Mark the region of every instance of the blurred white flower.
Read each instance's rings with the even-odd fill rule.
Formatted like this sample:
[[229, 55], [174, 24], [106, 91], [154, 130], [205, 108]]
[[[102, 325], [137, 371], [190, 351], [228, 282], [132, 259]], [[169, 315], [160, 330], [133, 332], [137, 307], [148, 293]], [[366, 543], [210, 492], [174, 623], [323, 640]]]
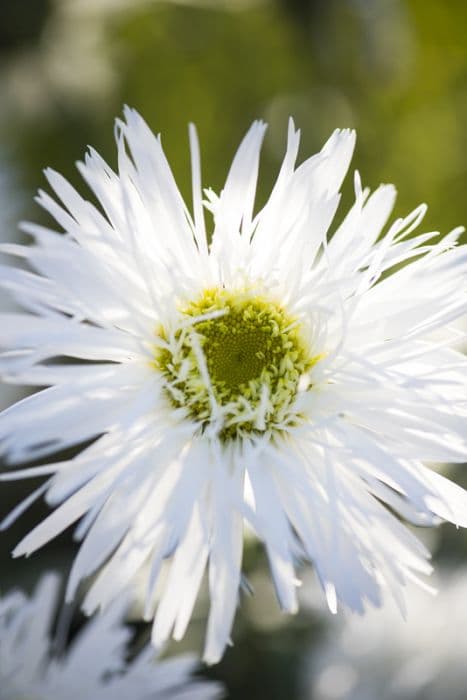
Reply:
[[0, 599], [0, 695], [3, 700], [18, 700], [24, 698], [32, 700], [128, 700], [215, 700], [223, 695], [219, 684], [195, 678], [191, 675], [197, 665], [195, 659], [189, 654], [156, 662], [153, 648], [148, 646], [127, 665], [127, 646], [132, 636], [129, 628], [122, 625], [126, 604], [121, 602], [108, 608], [105, 613], [87, 622], [72, 642], [67, 653], [57, 656], [54, 652], [54, 643], [51, 635], [57, 610], [59, 581], [55, 573], [43, 576], [32, 597], [28, 599], [23, 593], [13, 592]]
[[[42, 493], [57, 510], [21, 541], [14, 554], [30, 554], [80, 518], [75, 537], [84, 541], [71, 572], [66, 596], [71, 599], [81, 579], [98, 572], [83, 605], [88, 613], [116, 598], [149, 561], [145, 616], [154, 619], [153, 644], [184, 636], [206, 567], [209, 571], [210, 606], [205, 653], [207, 662], [217, 662], [228, 642], [240, 586], [244, 519], [265, 544], [280, 605], [288, 612], [297, 610], [295, 563], [301, 556], [313, 562], [332, 612], [339, 602], [356, 611], [379, 605], [386, 590], [403, 606], [405, 581], [430, 572], [429, 553], [391, 511], [416, 524], [430, 525], [444, 519], [467, 526], [466, 492], [425, 466], [423, 461], [466, 461], [467, 359], [446, 345], [457, 337], [452, 324], [466, 311], [467, 247], [455, 247], [460, 229], [433, 244], [434, 232], [408, 238], [425, 213], [423, 205], [380, 235], [395, 201], [394, 187], [382, 186], [372, 196], [355, 180], [356, 202], [331, 238], [327, 233], [339, 203], [339, 190], [353, 153], [355, 134], [337, 130], [319, 153], [295, 169], [300, 134], [290, 124], [286, 156], [269, 200], [259, 213], [253, 214], [259, 159], [265, 124], [254, 123], [237, 151], [221, 195], [206, 192], [215, 222], [212, 238], [205, 234], [198, 143], [191, 128], [194, 210], [192, 219], [177, 188], [159, 141], [136, 112], [126, 109], [126, 122], [117, 122], [118, 176], [91, 150], [79, 168], [102, 209], [85, 200], [55, 171], [46, 174], [63, 207], [42, 191], [37, 199], [65, 231], [65, 235], [31, 224], [24, 228], [35, 238], [36, 246], [3, 246], [4, 251], [26, 258], [34, 272], [3, 268], [2, 281], [29, 313], [1, 316], [1, 370], [7, 381], [51, 387], [12, 407], [0, 417], [0, 446], [12, 464], [38, 459], [92, 439], [76, 458], [3, 475], [3, 479], [42, 475], [51, 477], [4, 521], [4, 527]], [[161, 562], [171, 556], [167, 579], [160, 585]], [[74, 360], [61, 366], [52, 360], [63, 355]]]
[[381, 610], [372, 610], [363, 618], [351, 616], [328, 628], [325, 640], [313, 648], [303, 665], [303, 700], [308, 697], [318, 700], [438, 700], [465, 700], [467, 683], [467, 667], [465, 661], [465, 651], [467, 647], [467, 608], [466, 603], [467, 571], [465, 567], [456, 573], [443, 573], [439, 581], [440, 595], [434, 599], [418, 588], [410, 587], [408, 596], [409, 608], [407, 621], [403, 619], [393, 605], [387, 605]]

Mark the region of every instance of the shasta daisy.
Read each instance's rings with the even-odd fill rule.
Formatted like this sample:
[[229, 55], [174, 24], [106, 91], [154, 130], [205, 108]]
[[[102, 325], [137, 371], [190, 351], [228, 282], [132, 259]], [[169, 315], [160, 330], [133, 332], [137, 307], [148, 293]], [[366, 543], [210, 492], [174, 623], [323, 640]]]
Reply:
[[[0, 418], [0, 445], [11, 464], [40, 459], [91, 440], [73, 459], [5, 473], [4, 479], [46, 475], [47, 481], [3, 522], [6, 527], [34, 498], [43, 495], [55, 511], [22, 540], [14, 554], [30, 554], [76, 521], [76, 538], [82, 542], [69, 579], [67, 596], [72, 599], [81, 580], [97, 573], [83, 604], [89, 614], [119, 595], [142, 569], [147, 571], [146, 618], [154, 619], [153, 642], [184, 636], [206, 568], [211, 602], [205, 650], [205, 661], [217, 662], [228, 642], [240, 587], [244, 522], [248, 523], [266, 548], [280, 606], [291, 613], [297, 611], [297, 561], [312, 561], [332, 612], [340, 604], [362, 613], [367, 604], [378, 606], [387, 591], [403, 606], [405, 581], [430, 573], [429, 553], [397, 516], [416, 524], [430, 525], [445, 520], [467, 526], [466, 492], [430, 469], [427, 462], [467, 461], [467, 361], [449, 345], [456, 340], [456, 322], [466, 311], [467, 247], [456, 244], [461, 228], [439, 241], [435, 233], [412, 234], [424, 215], [424, 205], [384, 230], [396, 197], [393, 186], [381, 186], [371, 195], [355, 176], [355, 203], [340, 225], [330, 230], [354, 147], [354, 131], [335, 131], [321, 152], [296, 167], [300, 133], [290, 123], [285, 158], [267, 203], [256, 213], [254, 203], [264, 123], [254, 123], [239, 147], [219, 197], [209, 189], [202, 200], [199, 148], [194, 127], [190, 128], [194, 214], [187, 211], [159, 142], [136, 111], [125, 109], [125, 121], [117, 121], [118, 174], [91, 149], [78, 168], [101, 206], [86, 201], [58, 173], [48, 170], [46, 176], [60, 203], [42, 191], [37, 200], [56, 220], [64, 234], [29, 223], [23, 227], [34, 239], [34, 246], [3, 246], [2, 251], [25, 258], [32, 271], [3, 267], [2, 283], [25, 309], [25, 313], [1, 315], [1, 371], [6, 381], [47, 387], [4, 412]], [[213, 232], [208, 234], [203, 208], [213, 213]], [[168, 577], [161, 583], [162, 560], [169, 559]], [[72, 358], [57, 365], [56, 357]]]
[[21, 591], [14, 591], [0, 598], [0, 679], [2, 700], [80, 700], [84, 697], [93, 700], [126, 700], [130, 697], [140, 700], [218, 700], [223, 694], [220, 684], [194, 678], [191, 674], [196, 668], [196, 661], [191, 654], [155, 661], [154, 651], [149, 645], [127, 664], [128, 646], [133, 633], [122, 623], [128, 601], [122, 600], [108, 608], [105, 613], [87, 622], [74, 637], [65, 653], [58, 654], [57, 643], [60, 633], [53, 639], [54, 622], [58, 606], [60, 582], [56, 574], [48, 573], [41, 578], [32, 596], [28, 598]]

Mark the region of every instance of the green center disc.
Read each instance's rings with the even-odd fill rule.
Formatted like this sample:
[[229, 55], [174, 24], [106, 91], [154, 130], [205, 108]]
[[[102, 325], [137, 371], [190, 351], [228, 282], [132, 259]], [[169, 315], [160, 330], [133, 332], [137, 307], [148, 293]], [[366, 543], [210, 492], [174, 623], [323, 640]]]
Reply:
[[217, 288], [204, 291], [200, 298], [181, 309], [180, 326], [170, 333], [163, 331], [158, 334], [169, 346], [156, 353], [156, 365], [164, 374], [170, 400], [178, 408], [185, 408], [190, 416], [206, 427], [212, 419], [213, 397], [223, 416], [221, 438], [226, 439], [264, 431], [274, 427], [279, 428], [296, 419], [291, 408], [297, 392], [300, 378], [316, 361], [306, 351], [297, 320], [290, 317], [280, 305], [273, 301], [247, 291], [232, 291]]
[[241, 390], [242, 385], [246, 385], [253, 380], [260, 378], [263, 371], [268, 370], [274, 373], [284, 353], [283, 340], [275, 331], [277, 321], [256, 302], [251, 302], [242, 309], [227, 307], [225, 316], [197, 324], [196, 332], [200, 338], [211, 380], [221, 393], [226, 392], [233, 396]]

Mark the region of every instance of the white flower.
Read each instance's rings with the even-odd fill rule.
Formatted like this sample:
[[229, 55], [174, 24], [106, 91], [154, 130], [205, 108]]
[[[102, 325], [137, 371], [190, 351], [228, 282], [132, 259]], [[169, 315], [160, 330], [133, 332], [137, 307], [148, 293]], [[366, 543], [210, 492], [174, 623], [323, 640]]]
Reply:
[[465, 604], [467, 585], [467, 570], [464, 566], [458, 573], [443, 574], [439, 580], [440, 596], [434, 600], [418, 588], [411, 587], [408, 597], [409, 607], [408, 619], [404, 620], [391, 605], [384, 606], [382, 610], [372, 610], [363, 619], [353, 616], [330, 628], [324, 643], [314, 647], [303, 662], [303, 698], [308, 697], [318, 700], [408, 700], [465, 700], [467, 681], [467, 669], [465, 661], [465, 651], [467, 647], [467, 608]]
[[0, 692], [2, 700], [120, 700], [214, 700], [222, 695], [219, 684], [190, 677], [197, 665], [191, 654], [155, 662], [153, 649], [148, 645], [130, 664], [126, 665], [127, 646], [132, 634], [122, 623], [126, 605], [124, 601], [110, 606], [105, 613], [88, 622], [73, 640], [67, 654], [54, 656], [54, 644], [51, 634], [57, 609], [59, 578], [51, 573], [43, 576], [32, 597], [28, 599], [23, 593], [13, 592], [0, 599]]
[[[99, 208], [84, 199], [56, 172], [45, 172], [63, 207], [42, 191], [37, 201], [56, 219], [65, 236], [35, 225], [25, 225], [37, 245], [5, 249], [26, 259], [35, 272], [3, 268], [3, 283], [29, 313], [1, 316], [2, 374], [8, 381], [50, 387], [7, 410], [0, 418], [0, 443], [11, 464], [38, 459], [92, 439], [76, 458], [10, 473], [3, 478], [52, 475], [3, 525], [8, 525], [32, 499], [43, 495], [56, 510], [18, 545], [15, 555], [31, 553], [79, 519], [75, 537], [83, 542], [71, 573], [66, 597], [72, 598], [81, 579], [97, 573], [83, 606], [88, 613], [116, 597], [148, 563], [146, 618], [154, 617], [153, 642], [183, 637], [207, 566], [211, 602], [205, 653], [207, 662], [217, 662], [228, 642], [241, 580], [243, 524], [246, 520], [265, 545], [281, 607], [296, 612], [296, 558], [312, 560], [332, 612], [339, 602], [356, 611], [379, 604], [388, 590], [402, 606], [405, 581], [430, 572], [427, 551], [393, 513], [417, 524], [433, 524], [443, 519], [467, 526], [467, 498], [465, 492], [425, 466], [424, 462], [467, 460], [467, 361], [447, 344], [457, 338], [454, 325], [466, 310], [467, 248], [455, 246], [460, 228], [437, 243], [434, 232], [408, 238], [425, 213], [423, 205], [380, 236], [396, 198], [393, 186], [381, 186], [371, 197], [355, 178], [356, 202], [332, 237], [327, 233], [339, 203], [339, 189], [349, 165], [356, 137], [352, 131], [336, 131], [319, 153], [295, 169], [300, 134], [290, 124], [286, 154], [268, 203], [254, 215], [258, 161], [265, 125], [255, 122], [238, 149], [221, 195], [207, 194], [215, 222], [212, 240], [205, 232], [197, 139], [191, 128], [194, 214], [192, 219], [178, 191], [160, 144], [136, 112], [126, 109], [126, 122], [117, 122], [118, 176], [91, 150], [79, 168], [99, 203]], [[163, 558], [172, 557], [166, 582], [159, 575]], [[61, 355], [74, 359], [65, 365], [52, 361]]]

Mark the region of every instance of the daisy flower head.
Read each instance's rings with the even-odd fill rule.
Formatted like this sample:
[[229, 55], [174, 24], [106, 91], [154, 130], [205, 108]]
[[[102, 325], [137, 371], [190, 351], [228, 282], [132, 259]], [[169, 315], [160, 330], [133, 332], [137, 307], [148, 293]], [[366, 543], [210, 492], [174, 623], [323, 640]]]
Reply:
[[[74, 458], [6, 473], [4, 479], [46, 475], [46, 482], [4, 521], [7, 526], [33, 498], [43, 495], [55, 511], [22, 540], [14, 554], [30, 554], [75, 522], [81, 546], [70, 575], [67, 597], [73, 597], [81, 580], [95, 574], [83, 605], [89, 614], [119, 595], [142, 569], [148, 571], [145, 616], [154, 620], [154, 645], [184, 636], [206, 568], [211, 601], [204, 657], [209, 663], [219, 660], [229, 639], [240, 587], [244, 524], [264, 542], [280, 606], [289, 613], [297, 611], [297, 562], [312, 561], [332, 612], [340, 605], [362, 612], [368, 604], [378, 606], [388, 590], [403, 608], [405, 581], [430, 572], [429, 554], [397, 516], [426, 526], [444, 520], [467, 526], [466, 493], [427, 467], [426, 462], [467, 460], [466, 419], [467, 361], [448, 345], [456, 339], [455, 323], [466, 312], [466, 246], [456, 246], [459, 229], [438, 242], [433, 232], [408, 237], [423, 218], [424, 205], [385, 229], [396, 196], [393, 186], [381, 186], [371, 195], [355, 176], [355, 203], [338, 227], [331, 228], [356, 138], [352, 130], [335, 131], [319, 153], [296, 167], [299, 133], [290, 122], [285, 158], [267, 203], [257, 212], [254, 203], [264, 123], [254, 123], [239, 147], [219, 197], [209, 189], [202, 200], [199, 148], [194, 127], [190, 128], [194, 214], [190, 214], [177, 188], [160, 143], [136, 111], [126, 109], [124, 121], [117, 121], [118, 174], [91, 149], [78, 168], [101, 206], [86, 201], [57, 172], [45, 171], [57, 200], [41, 191], [37, 201], [55, 218], [64, 234], [30, 224], [23, 227], [34, 238], [34, 246], [7, 246], [3, 251], [26, 258], [32, 271], [3, 268], [2, 280], [26, 311], [1, 317], [2, 373], [7, 381], [48, 387], [10, 408], [0, 418], [0, 445], [12, 464], [40, 458], [91, 440]], [[213, 231], [207, 229], [204, 208], [213, 212]], [[72, 358], [65, 365], [52, 361], [58, 357]]]
[[85, 697], [94, 700], [126, 700], [130, 697], [140, 700], [216, 700], [223, 696], [219, 684], [194, 678], [191, 673], [196, 669], [196, 662], [190, 654], [155, 662], [153, 649], [149, 645], [127, 665], [128, 645], [133, 634], [122, 624], [127, 603], [124, 599], [108, 607], [105, 613], [88, 621], [73, 640], [67, 652], [58, 655], [56, 640], [52, 635], [59, 598], [60, 581], [56, 574], [50, 573], [43, 576], [30, 599], [18, 590], [0, 598], [0, 683], [2, 700], [80, 700]]

